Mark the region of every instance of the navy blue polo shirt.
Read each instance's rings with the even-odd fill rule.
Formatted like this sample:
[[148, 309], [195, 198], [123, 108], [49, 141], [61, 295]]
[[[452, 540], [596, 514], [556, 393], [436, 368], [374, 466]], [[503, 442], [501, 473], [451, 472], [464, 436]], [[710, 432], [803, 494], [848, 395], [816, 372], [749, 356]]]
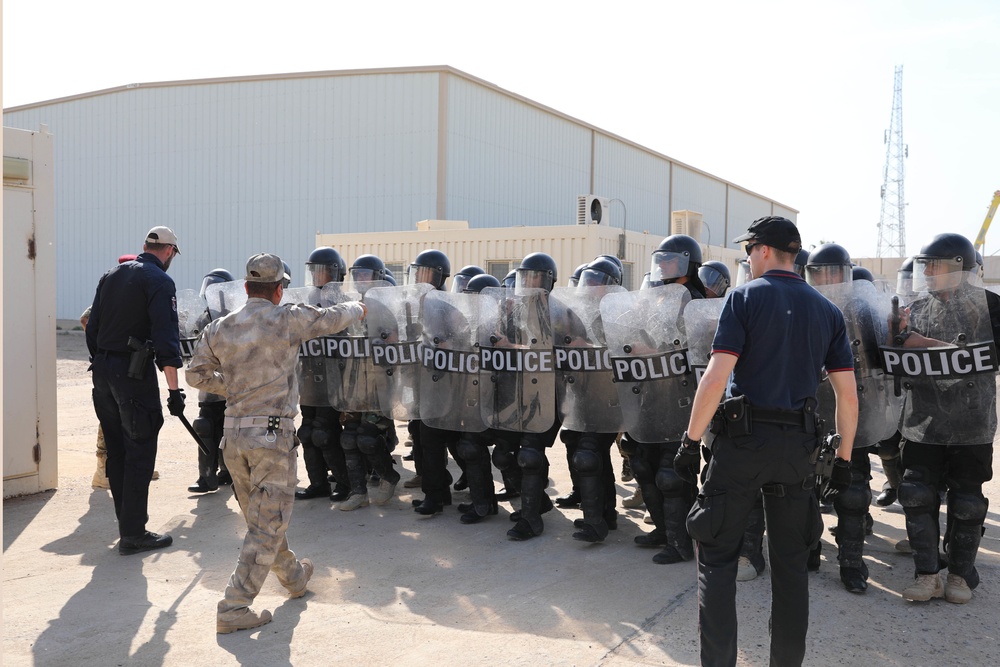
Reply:
[[106, 273], [99, 282], [86, 331], [87, 344], [92, 357], [102, 350], [118, 353], [129, 353], [128, 340], [130, 336], [142, 341], [151, 340], [154, 347], [156, 364], [162, 370], [164, 366], [181, 367], [183, 363], [180, 355], [178, 318], [174, 282], [166, 273], [160, 260], [153, 254], [141, 253], [136, 259], [116, 266]]
[[745, 395], [752, 406], [773, 409], [802, 409], [807, 398], [815, 398], [824, 367], [830, 372], [853, 370], [854, 364], [843, 315], [838, 307], [810, 286], [797, 274], [782, 270], [770, 270], [761, 277], [731, 290], [726, 297], [713, 345], [713, 353], [731, 354], [738, 357], [732, 376], [730, 391], [733, 396]]

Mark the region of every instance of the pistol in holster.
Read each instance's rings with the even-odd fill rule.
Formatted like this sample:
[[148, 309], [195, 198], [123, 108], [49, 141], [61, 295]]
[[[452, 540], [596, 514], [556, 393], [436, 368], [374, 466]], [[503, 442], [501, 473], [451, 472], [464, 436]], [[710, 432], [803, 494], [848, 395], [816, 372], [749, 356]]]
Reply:
[[144, 379], [149, 362], [155, 352], [151, 341], [141, 341], [131, 335], [128, 340], [128, 346], [131, 351], [127, 373], [128, 378], [140, 380]]

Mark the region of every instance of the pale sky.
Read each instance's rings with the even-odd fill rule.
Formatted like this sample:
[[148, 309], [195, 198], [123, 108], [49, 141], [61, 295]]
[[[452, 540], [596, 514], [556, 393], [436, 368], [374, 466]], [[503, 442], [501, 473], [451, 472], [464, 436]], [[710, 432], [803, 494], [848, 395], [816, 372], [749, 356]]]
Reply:
[[[176, 0], [170, 3], [109, 0], [3, 0], [3, 107], [8, 107], [133, 83], [290, 72], [446, 64], [797, 209], [804, 242], [837, 241], [857, 257], [875, 256], [886, 148], [882, 140], [891, 118], [894, 66], [903, 65], [903, 133], [910, 152], [906, 165], [906, 242], [910, 254], [938, 232], [955, 231], [975, 239], [1000, 178], [1000, 3], [995, 0], [788, 2], [774, 0], [707, 2], [553, 2], [396, 2]], [[1000, 223], [997, 219], [983, 254], [1000, 253]]]

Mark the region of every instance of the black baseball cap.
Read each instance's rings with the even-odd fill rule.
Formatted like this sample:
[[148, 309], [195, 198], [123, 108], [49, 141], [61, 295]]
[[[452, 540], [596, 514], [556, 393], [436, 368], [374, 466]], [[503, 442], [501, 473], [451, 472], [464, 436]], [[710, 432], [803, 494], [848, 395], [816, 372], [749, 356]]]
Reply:
[[763, 244], [790, 253], [797, 253], [801, 247], [801, 237], [795, 224], [786, 218], [778, 216], [768, 216], [757, 219], [751, 224], [746, 233], [732, 240], [736, 243], [751, 241]]

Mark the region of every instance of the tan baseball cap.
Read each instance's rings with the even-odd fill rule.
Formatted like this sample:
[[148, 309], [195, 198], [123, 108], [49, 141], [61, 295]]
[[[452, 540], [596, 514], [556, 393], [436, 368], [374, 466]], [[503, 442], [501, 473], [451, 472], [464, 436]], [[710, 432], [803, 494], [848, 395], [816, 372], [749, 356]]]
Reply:
[[259, 253], [248, 259], [246, 266], [246, 282], [269, 283], [273, 283], [281, 281], [285, 276], [284, 264], [278, 256], [266, 253]]
[[171, 229], [165, 226], [156, 226], [149, 231], [144, 243], [153, 244], [173, 245], [177, 250], [178, 255], [180, 252], [176, 235]]

